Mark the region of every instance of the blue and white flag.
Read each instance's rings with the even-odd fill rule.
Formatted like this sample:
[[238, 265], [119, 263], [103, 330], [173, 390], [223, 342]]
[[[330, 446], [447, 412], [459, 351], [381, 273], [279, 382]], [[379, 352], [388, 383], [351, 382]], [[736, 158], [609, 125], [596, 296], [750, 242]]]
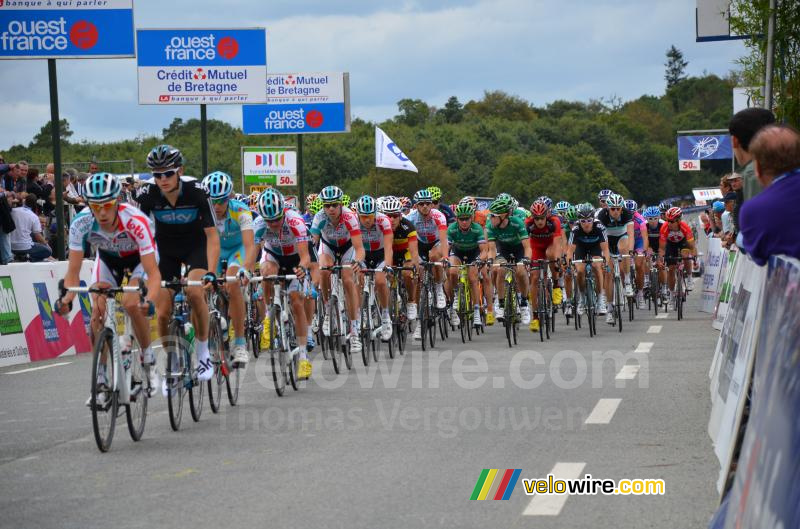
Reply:
[[405, 170], [418, 172], [417, 168], [396, 144], [389, 138], [387, 134], [378, 127], [376, 127], [375, 132], [376, 167]]

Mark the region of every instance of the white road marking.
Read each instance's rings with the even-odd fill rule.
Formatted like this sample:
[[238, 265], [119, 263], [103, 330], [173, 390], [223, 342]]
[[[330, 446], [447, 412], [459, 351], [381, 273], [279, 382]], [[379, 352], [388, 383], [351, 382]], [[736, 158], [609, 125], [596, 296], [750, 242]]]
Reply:
[[652, 348], [654, 344], [653, 342], [640, 342], [637, 347], [634, 351], [636, 353], [649, 353]]
[[604, 398], [599, 400], [595, 407], [585, 421], [585, 424], [608, 424], [612, 418], [622, 399], [618, 398]]
[[73, 362], [60, 362], [54, 363], [49, 365], [30, 368], [13, 371], [6, 372], [5, 375], [18, 374], [29, 372], [46, 369], [59, 366], [67, 365]]
[[636, 364], [631, 364], [629, 365], [624, 365], [616, 376], [616, 380], [631, 380], [635, 378], [639, 370], [640, 366]]
[[653, 325], [648, 328], [647, 333], [650, 334], [656, 334], [660, 333], [662, 329], [662, 325]]
[[660, 313], [655, 317], [658, 319], [665, 319], [668, 317], [668, 313], [662, 313], [664, 312]]
[[[533, 516], [558, 516], [569, 496], [566, 494], [552, 494], [550, 495], [534, 495], [522, 514], [524, 515]], [[572, 463], [562, 462], [557, 462], [551, 471], [555, 479], [569, 480], [580, 478], [586, 465], [585, 461]]]

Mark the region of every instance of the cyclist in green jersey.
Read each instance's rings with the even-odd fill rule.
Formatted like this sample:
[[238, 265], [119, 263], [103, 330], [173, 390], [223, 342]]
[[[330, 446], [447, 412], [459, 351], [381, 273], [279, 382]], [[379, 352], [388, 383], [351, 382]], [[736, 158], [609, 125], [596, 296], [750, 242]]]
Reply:
[[[500, 263], [511, 262], [516, 262], [515, 273], [517, 285], [522, 298], [520, 304], [521, 321], [523, 325], [529, 325], [531, 316], [530, 309], [527, 302], [529, 287], [527, 267], [530, 263], [532, 252], [528, 233], [523, 220], [513, 215], [512, 203], [509, 196], [498, 196], [489, 207], [491, 213], [490, 222], [487, 228], [487, 240], [495, 245], [489, 245], [489, 259], [497, 259]], [[505, 292], [504, 273], [497, 273], [495, 279], [498, 300], [495, 302], [494, 311], [498, 320], [503, 317], [503, 308], [498, 302], [504, 298]]]
[[[462, 264], [470, 264], [477, 261], [486, 261], [488, 254], [486, 233], [479, 223], [474, 221], [475, 208], [470, 204], [462, 202], [456, 206], [455, 211], [456, 222], [449, 225], [447, 232], [450, 250], [449, 261], [453, 266], [448, 271], [449, 279], [446, 285], [448, 298], [453, 299], [453, 290], [458, 281], [458, 266]], [[474, 312], [474, 325], [482, 325], [478, 284], [478, 267], [469, 267], [468, 273]], [[454, 300], [450, 315], [451, 323], [456, 327], [459, 322], [457, 300]]]

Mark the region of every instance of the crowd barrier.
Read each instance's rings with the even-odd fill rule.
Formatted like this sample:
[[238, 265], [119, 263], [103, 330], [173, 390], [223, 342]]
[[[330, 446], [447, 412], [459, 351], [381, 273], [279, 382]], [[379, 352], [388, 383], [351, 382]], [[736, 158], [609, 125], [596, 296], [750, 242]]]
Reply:
[[[38, 263], [18, 263], [0, 266], [0, 367], [43, 360], [91, 351], [91, 344], [87, 333], [91, 312], [89, 295], [79, 295], [69, 315], [65, 317], [54, 313], [53, 306], [58, 296], [58, 282], [66, 273], [67, 261]], [[84, 261], [80, 275], [83, 284], [91, 277], [92, 261]]]
[[[781, 256], [772, 257], [767, 266], [759, 267], [746, 255], [734, 251], [731, 256], [724, 283], [719, 288], [718, 316], [726, 296], [720, 335], [709, 374], [712, 408], [708, 429], [721, 467], [717, 487], [724, 500], [710, 525], [715, 528], [754, 527], [800, 527], [800, 488], [796, 485], [800, 474], [800, 330], [800, 260]], [[750, 395], [750, 411], [745, 424], [743, 411]]]

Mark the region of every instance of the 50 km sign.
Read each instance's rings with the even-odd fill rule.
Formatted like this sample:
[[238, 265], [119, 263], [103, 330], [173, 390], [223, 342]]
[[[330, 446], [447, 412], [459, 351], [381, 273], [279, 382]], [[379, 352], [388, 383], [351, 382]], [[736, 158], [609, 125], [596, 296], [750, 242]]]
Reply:
[[293, 186], [297, 185], [297, 154], [293, 147], [242, 147], [242, 156], [243, 190], [246, 184], [253, 185], [264, 185]]
[[56, 2], [48, 0], [0, 0], [0, 59], [63, 58], [91, 58], [134, 57], [134, 39], [133, 0], [96, 0], [92, 1], [64, 0]]

